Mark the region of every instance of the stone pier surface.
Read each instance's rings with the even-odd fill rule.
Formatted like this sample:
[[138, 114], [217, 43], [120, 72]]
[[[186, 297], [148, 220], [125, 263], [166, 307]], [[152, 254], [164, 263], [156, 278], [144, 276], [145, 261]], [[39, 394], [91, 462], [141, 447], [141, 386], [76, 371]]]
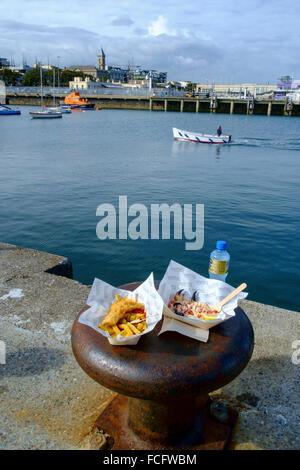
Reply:
[[[86, 301], [90, 287], [59, 274], [66, 274], [61, 267], [67, 264], [64, 257], [0, 243], [0, 339], [6, 343], [6, 364], [0, 366], [0, 449], [87, 449], [95, 447], [91, 431], [94, 421], [113, 397], [114, 393], [98, 385], [81, 370], [73, 356], [70, 343], [70, 332], [75, 317]], [[253, 324], [255, 336], [255, 346], [252, 358], [245, 370], [230, 384], [212, 394], [212, 399], [221, 401], [239, 410], [239, 419], [230, 445], [231, 449], [300, 449], [299, 412], [299, 379], [300, 365], [292, 362], [293, 342], [300, 340], [299, 313], [285, 310], [250, 301], [243, 301], [239, 304], [245, 311]]]

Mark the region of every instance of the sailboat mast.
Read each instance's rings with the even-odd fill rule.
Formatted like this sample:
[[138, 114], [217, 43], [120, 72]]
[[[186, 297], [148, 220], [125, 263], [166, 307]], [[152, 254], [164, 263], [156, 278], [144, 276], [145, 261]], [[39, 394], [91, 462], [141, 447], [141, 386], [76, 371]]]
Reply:
[[55, 108], [55, 70], [53, 67], [53, 105]]
[[40, 64], [40, 73], [41, 89], [41, 105], [43, 108], [43, 91], [42, 76], [42, 68]]

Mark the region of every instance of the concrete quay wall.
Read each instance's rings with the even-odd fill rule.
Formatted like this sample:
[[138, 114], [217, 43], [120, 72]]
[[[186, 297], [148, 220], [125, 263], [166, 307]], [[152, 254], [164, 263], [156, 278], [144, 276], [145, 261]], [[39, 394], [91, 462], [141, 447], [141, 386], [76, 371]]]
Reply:
[[[73, 356], [70, 341], [70, 332], [75, 317], [85, 303], [90, 287], [71, 279], [70, 263], [64, 257], [7, 244], [0, 242], [0, 339], [6, 343], [6, 365], [0, 364], [0, 412], [1, 418], [0, 449], [86, 449], [93, 448], [92, 426], [97, 417], [115, 394], [97, 384], [82, 371]], [[247, 367], [233, 382], [211, 394], [211, 399], [221, 401], [239, 410], [239, 419], [230, 445], [230, 449], [300, 449], [299, 422], [299, 365], [292, 360], [293, 342], [300, 339], [299, 313], [245, 300], [240, 303], [253, 325], [255, 336], [254, 353]], [[128, 279], [129, 283], [138, 279]]]
[[[81, 97], [86, 97], [97, 107], [107, 109], [130, 109], [160, 111], [174, 111], [202, 113], [222, 113], [233, 114], [268, 115], [300, 116], [300, 104], [293, 104], [277, 100], [265, 100], [249, 101], [242, 99], [235, 99], [221, 98], [214, 101], [210, 99], [202, 99], [175, 97], [124, 96], [110, 95], [90, 95], [86, 93], [81, 93]], [[40, 105], [40, 97], [39, 93], [15, 93], [11, 92], [7, 94], [7, 104], [16, 105]], [[53, 105], [53, 95], [44, 96], [44, 105]], [[55, 95], [57, 103], [64, 99], [65, 95]]]

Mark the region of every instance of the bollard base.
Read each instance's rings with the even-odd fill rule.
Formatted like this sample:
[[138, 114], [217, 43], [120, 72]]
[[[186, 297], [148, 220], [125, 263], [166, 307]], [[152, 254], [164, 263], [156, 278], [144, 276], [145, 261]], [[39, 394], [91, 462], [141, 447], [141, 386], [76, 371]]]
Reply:
[[227, 407], [227, 415], [226, 424], [218, 421], [216, 417], [212, 417], [211, 412], [211, 402], [209, 399], [206, 404], [197, 411], [194, 426], [182, 437], [173, 442], [167, 444], [158, 440], [152, 441], [148, 440], [144, 440], [135, 434], [128, 424], [129, 420], [129, 414], [128, 397], [121, 395], [117, 395], [100, 415], [95, 424], [97, 428], [102, 430], [111, 436], [114, 443], [111, 450], [176, 450], [180, 449], [185, 450], [221, 450], [225, 449], [229, 442], [233, 429], [238, 417], [237, 411]]

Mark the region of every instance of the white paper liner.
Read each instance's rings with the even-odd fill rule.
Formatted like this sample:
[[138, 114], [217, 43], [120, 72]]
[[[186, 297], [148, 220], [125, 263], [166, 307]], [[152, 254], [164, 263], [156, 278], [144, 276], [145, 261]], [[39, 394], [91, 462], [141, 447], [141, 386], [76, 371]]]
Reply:
[[[178, 321], [178, 316], [167, 307], [169, 302], [177, 291], [181, 289], [185, 289], [192, 294], [196, 289], [200, 294], [201, 302], [205, 302], [209, 305], [213, 305], [223, 299], [235, 289], [233, 287], [222, 281], [206, 278], [176, 262], [171, 260], [163, 278], [160, 283], [158, 291], [164, 302], [164, 308], [167, 312], [174, 320], [164, 317], [164, 321], [161, 332], [170, 329], [177, 331], [185, 327], [184, 323], [193, 326], [193, 329], [188, 328], [184, 334], [187, 336], [194, 337], [186, 333], [190, 330], [194, 330], [198, 329], [207, 330], [236, 315], [234, 311], [238, 304], [238, 300], [246, 298], [248, 294], [244, 292], [240, 293], [224, 306], [218, 316], [215, 320], [206, 321], [201, 319], [195, 319], [184, 317], [180, 317], [180, 321]], [[207, 341], [200, 338], [201, 334], [198, 339], [202, 341]], [[172, 323], [176, 323], [175, 327]]]
[[162, 327], [158, 335], [159, 335], [166, 331], [174, 331], [189, 337], [203, 342], [207, 342], [209, 335], [209, 330], [200, 329], [190, 325], [164, 316]]
[[[162, 316], [163, 302], [155, 287], [154, 283], [153, 272], [138, 288], [131, 292], [126, 290], [119, 289], [99, 279], [95, 278], [94, 282], [86, 303], [91, 307], [83, 312], [80, 316], [78, 321], [92, 328], [100, 334], [106, 337], [111, 345], [136, 345], [142, 335], [146, 334], [152, 331]], [[101, 324], [115, 298], [116, 293], [122, 297], [127, 296], [144, 304], [146, 313], [146, 317], [147, 329], [139, 334], [128, 337], [124, 337], [119, 334], [117, 337], [111, 337], [108, 332], [100, 329], [97, 325]]]

